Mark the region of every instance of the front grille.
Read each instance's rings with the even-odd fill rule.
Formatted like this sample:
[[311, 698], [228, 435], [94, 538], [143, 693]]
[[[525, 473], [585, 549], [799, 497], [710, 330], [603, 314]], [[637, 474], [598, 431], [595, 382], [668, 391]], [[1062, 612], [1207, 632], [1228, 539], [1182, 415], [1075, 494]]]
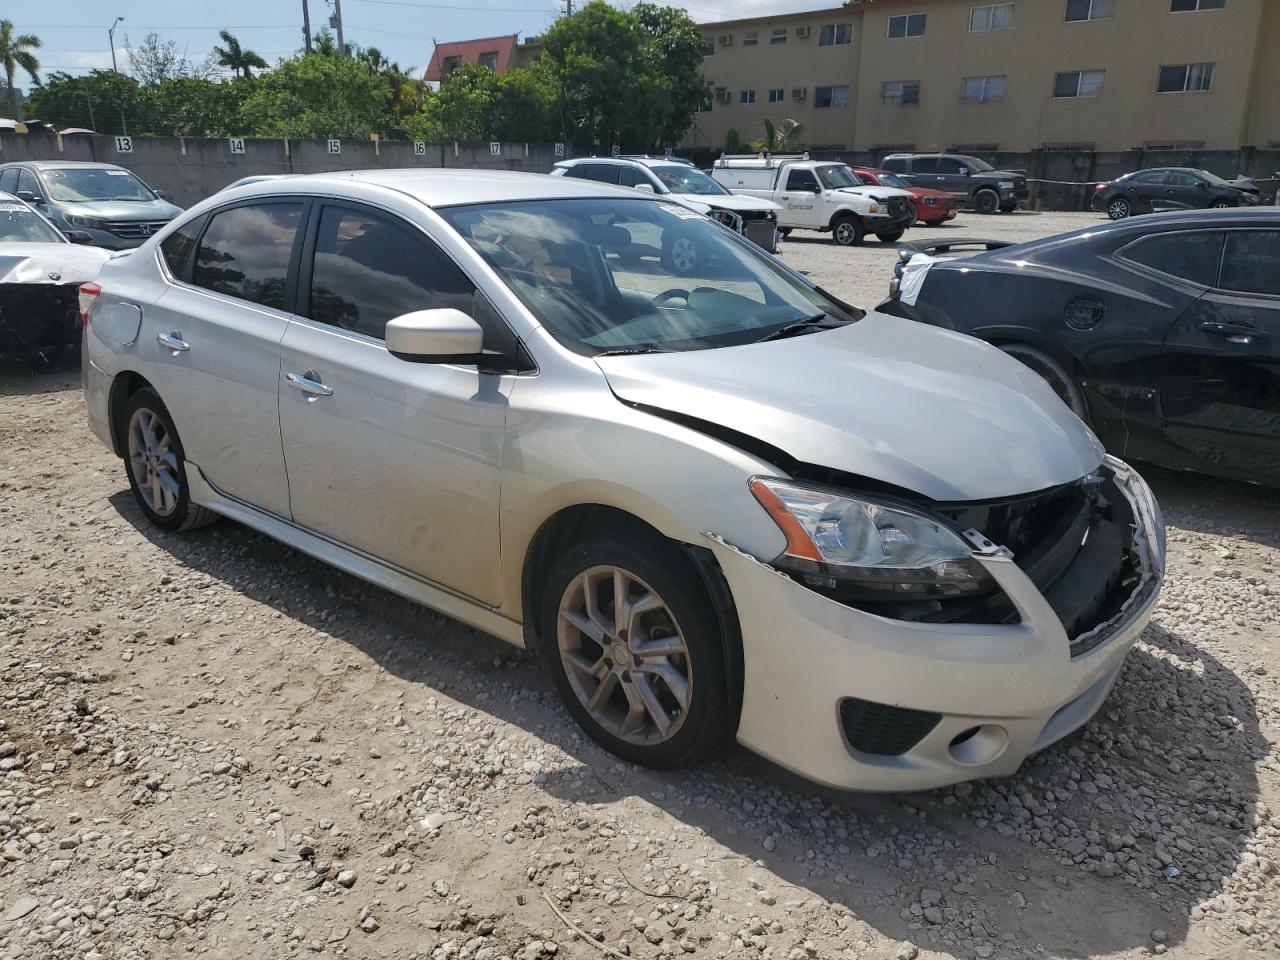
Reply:
[[913, 749], [941, 721], [941, 714], [881, 704], [855, 698], [846, 698], [839, 703], [839, 717], [844, 736], [851, 747], [859, 752], [881, 756], [899, 756]]
[[144, 240], [163, 228], [169, 222], [164, 220], [157, 221], [127, 221], [111, 222], [107, 224], [108, 230], [114, 235], [122, 239], [137, 240]]
[[907, 204], [905, 199], [900, 197], [893, 197], [889, 199], [888, 210], [890, 217], [904, 217], [908, 215]]

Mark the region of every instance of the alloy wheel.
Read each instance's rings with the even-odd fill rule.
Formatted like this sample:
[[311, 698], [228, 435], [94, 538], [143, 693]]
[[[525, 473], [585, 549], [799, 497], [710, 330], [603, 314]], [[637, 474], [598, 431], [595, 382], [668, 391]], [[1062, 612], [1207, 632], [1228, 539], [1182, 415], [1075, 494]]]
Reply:
[[671, 249], [671, 260], [676, 269], [683, 274], [691, 272], [697, 264], [697, 249], [693, 241], [686, 237], [682, 237], [675, 240]]
[[1108, 204], [1107, 211], [1109, 217], [1113, 220], [1118, 220], [1127, 218], [1130, 213], [1130, 207], [1128, 201], [1122, 198], [1118, 198], [1113, 200]]
[[846, 221], [836, 225], [834, 233], [834, 237], [837, 243], [843, 245], [850, 245], [855, 242], [856, 232], [852, 224]]
[[577, 699], [603, 729], [627, 743], [648, 746], [668, 741], [679, 731], [687, 715], [693, 690], [692, 666], [684, 636], [665, 602], [646, 582], [617, 566], [592, 566], [569, 582], [560, 600], [557, 618], [557, 646], [566, 677]]
[[127, 451], [135, 483], [155, 514], [161, 517], [169, 517], [177, 508], [180, 489], [178, 473], [178, 458], [163, 420], [151, 410], [143, 407], [134, 411], [128, 426], [127, 439]]
[[1219, 200], [1214, 202], [1211, 206], [1215, 209], [1226, 209], [1232, 207], [1232, 204], [1224, 200]]

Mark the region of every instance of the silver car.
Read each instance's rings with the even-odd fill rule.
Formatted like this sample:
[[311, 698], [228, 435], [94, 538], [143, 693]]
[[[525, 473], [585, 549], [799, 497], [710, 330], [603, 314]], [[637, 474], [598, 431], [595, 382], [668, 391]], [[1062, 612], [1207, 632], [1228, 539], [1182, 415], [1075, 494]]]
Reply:
[[[573, 178], [491, 172], [405, 170], [294, 177], [222, 191], [82, 288], [86, 398], [91, 429], [121, 457], [140, 510], [161, 529], [190, 530], [222, 515], [515, 644], [538, 649], [570, 712], [594, 739], [624, 759], [660, 768], [696, 763], [736, 740], [808, 778], [850, 789], [911, 789], [1006, 773], [1099, 710], [1155, 602], [1164, 569], [1164, 534], [1158, 508], [1140, 476], [1112, 457], [1036, 375], [984, 342], [848, 306], [723, 226], [662, 198]], [[675, 276], [660, 255], [673, 236], [687, 236], [715, 254], [697, 277]]]

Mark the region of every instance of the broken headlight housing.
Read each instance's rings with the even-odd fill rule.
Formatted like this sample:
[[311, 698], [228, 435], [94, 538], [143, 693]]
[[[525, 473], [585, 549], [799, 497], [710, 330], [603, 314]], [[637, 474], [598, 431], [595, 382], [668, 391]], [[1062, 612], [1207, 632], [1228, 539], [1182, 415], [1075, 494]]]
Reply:
[[772, 563], [807, 586], [851, 602], [931, 600], [971, 597], [989, 593], [996, 585], [962, 537], [940, 520], [901, 506], [894, 506], [819, 487], [802, 485], [774, 478], [757, 477], [750, 480], [750, 490], [787, 537], [786, 550]]

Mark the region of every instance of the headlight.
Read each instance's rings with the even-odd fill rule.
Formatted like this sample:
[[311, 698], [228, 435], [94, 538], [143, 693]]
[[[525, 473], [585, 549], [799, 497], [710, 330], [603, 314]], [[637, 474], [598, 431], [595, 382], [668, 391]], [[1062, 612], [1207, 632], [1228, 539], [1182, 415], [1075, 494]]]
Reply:
[[89, 229], [102, 230], [108, 229], [106, 222], [99, 219], [87, 216], [77, 215], [70, 215], [65, 219], [73, 226]]
[[1011, 181], [1000, 181], [998, 185], [1000, 189], [1009, 190], [1013, 189], [1015, 186], [1015, 182]]
[[755, 477], [750, 482], [751, 491], [787, 537], [786, 550], [772, 562], [814, 589], [836, 591], [851, 600], [924, 600], [976, 595], [990, 591], [996, 585], [964, 539], [938, 520], [900, 507], [894, 507], [827, 489], [803, 486], [774, 478]]
[[937, 199], [932, 197], [925, 197], [923, 201], [926, 205], [932, 206], [937, 204]]
[[874, 203], [870, 205], [868, 212], [872, 214], [878, 213], [880, 209], [879, 205]]

